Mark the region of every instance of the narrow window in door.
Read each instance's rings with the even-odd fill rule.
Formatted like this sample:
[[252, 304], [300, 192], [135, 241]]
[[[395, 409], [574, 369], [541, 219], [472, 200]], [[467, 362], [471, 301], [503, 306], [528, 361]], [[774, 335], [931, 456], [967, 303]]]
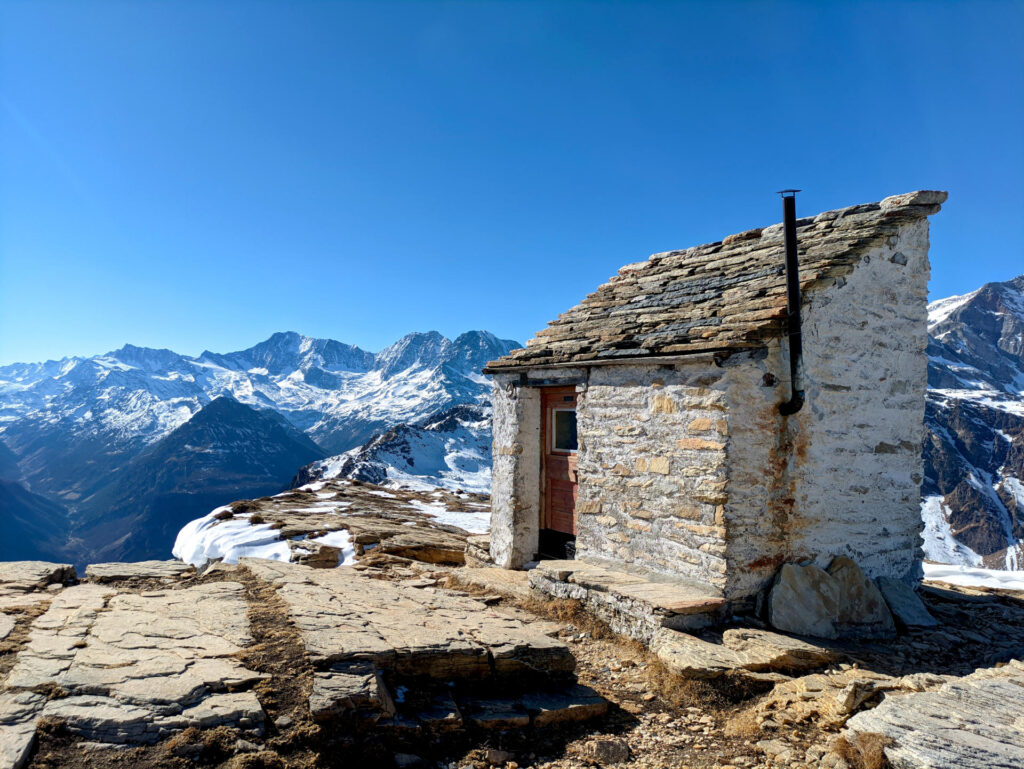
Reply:
[[571, 453], [578, 451], [577, 426], [576, 411], [571, 409], [554, 409], [553, 414], [553, 441], [552, 450]]

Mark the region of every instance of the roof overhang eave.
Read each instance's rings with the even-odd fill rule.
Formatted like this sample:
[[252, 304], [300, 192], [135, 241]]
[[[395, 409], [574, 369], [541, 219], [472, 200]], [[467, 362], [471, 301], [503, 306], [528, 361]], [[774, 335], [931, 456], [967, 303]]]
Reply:
[[743, 346], [735, 346], [697, 350], [690, 353], [672, 353], [661, 355], [653, 353], [637, 356], [576, 360], [520, 365], [485, 366], [481, 371], [485, 376], [504, 373], [518, 373], [534, 370], [557, 368], [587, 368], [611, 365], [634, 365], [646, 363], [658, 365], [667, 365], [677, 362], [691, 362], [700, 358], [719, 359], [743, 352], [768, 348], [766, 343]]

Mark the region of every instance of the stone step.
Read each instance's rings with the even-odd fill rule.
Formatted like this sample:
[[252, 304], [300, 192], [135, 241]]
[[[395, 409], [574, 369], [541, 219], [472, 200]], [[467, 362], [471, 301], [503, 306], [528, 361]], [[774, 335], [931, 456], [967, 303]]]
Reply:
[[407, 702], [408, 689], [401, 685], [394, 687], [395, 697], [380, 672], [368, 662], [334, 666], [331, 670], [315, 673], [313, 688], [309, 701], [310, 711], [315, 720], [323, 722], [339, 718], [352, 718], [375, 722], [379, 729], [393, 729], [408, 736], [418, 732], [447, 733], [471, 726], [491, 730], [546, 726], [582, 722], [604, 715], [609, 707], [607, 701], [591, 687], [575, 684], [520, 693], [506, 692], [496, 696], [482, 696], [473, 693], [461, 694], [446, 690], [432, 694], [419, 692]]
[[579, 560], [551, 560], [539, 562], [529, 573], [530, 586], [555, 597], [580, 600], [616, 632], [650, 644], [659, 629], [668, 628], [680, 630], [706, 627], [719, 619], [725, 603], [720, 591], [707, 583], [670, 578], [660, 575], [632, 573], [616, 569], [606, 564]]

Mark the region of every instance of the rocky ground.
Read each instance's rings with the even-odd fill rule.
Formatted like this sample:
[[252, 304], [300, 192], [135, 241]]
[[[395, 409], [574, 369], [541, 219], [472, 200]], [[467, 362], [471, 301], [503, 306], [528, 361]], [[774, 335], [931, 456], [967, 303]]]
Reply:
[[467, 529], [486, 525], [489, 514], [489, 497], [464, 491], [388, 489], [348, 478], [314, 482], [279, 495], [235, 502], [187, 525], [178, 535], [174, 555], [197, 566], [218, 558], [236, 562], [238, 554], [281, 559], [316, 567], [331, 567], [373, 551], [432, 563], [463, 564]]
[[[882, 767], [886, 749], [897, 766], [1024, 766], [1024, 667], [1012, 660], [1024, 658], [1024, 596], [1007, 592], [927, 585], [922, 599], [940, 626], [903, 631], [884, 642], [794, 640], [750, 620], [687, 640], [689, 676], [683, 677], [637, 642], [616, 635], [572, 601], [553, 600], [530, 590], [527, 574], [426, 562], [373, 548], [354, 566], [319, 570], [303, 564], [243, 559], [238, 566], [216, 565], [201, 574], [177, 562], [96, 565], [80, 583], [70, 568], [38, 563], [0, 564], [0, 766], [63, 767], [484, 767], [572, 769], [595, 766], [671, 767]], [[709, 644], [724, 651], [715, 661], [706, 657]]]

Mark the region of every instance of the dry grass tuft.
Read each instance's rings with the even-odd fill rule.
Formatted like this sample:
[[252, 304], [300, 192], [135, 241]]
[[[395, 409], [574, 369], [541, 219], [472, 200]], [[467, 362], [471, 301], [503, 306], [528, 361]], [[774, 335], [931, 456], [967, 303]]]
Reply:
[[260, 506], [258, 501], [250, 500], [239, 500], [239, 501], [231, 503], [230, 508], [233, 513], [238, 514], [252, 512], [258, 510]]
[[555, 599], [530, 598], [515, 602], [519, 607], [532, 613], [560, 622], [572, 625], [579, 630], [590, 634], [591, 638], [598, 639], [611, 639], [616, 637], [607, 624], [596, 618], [586, 610], [580, 601], [569, 599]]
[[843, 735], [837, 737], [832, 746], [832, 750], [837, 753], [854, 769], [888, 769], [891, 765], [885, 754], [884, 748], [892, 742], [883, 735], [875, 733], [858, 733], [851, 739]]
[[748, 739], [752, 739], [760, 734], [761, 728], [754, 708], [747, 708], [736, 713], [727, 720], [724, 727], [724, 732], [726, 736]]

